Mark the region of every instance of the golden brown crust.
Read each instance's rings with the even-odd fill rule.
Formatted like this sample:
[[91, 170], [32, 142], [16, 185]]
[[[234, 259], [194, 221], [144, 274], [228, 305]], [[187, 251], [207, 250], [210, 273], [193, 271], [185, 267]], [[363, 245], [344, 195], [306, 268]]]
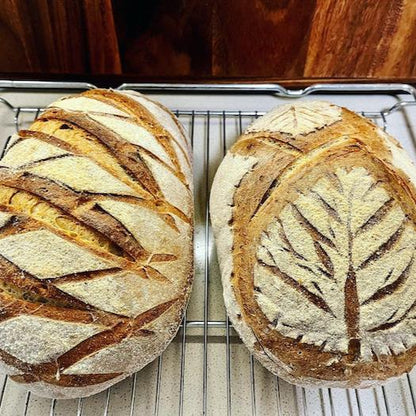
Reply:
[[[416, 190], [414, 183], [414, 166], [408, 164], [403, 168], [393, 154], [397, 145], [372, 123], [350, 111], [326, 104], [316, 104], [329, 108], [331, 121], [318, 127], [313, 120], [314, 102], [304, 127], [301, 117], [290, 125], [287, 112], [277, 109], [276, 114], [284, 114], [285, 133], [277, 131], [283, 120], [271, 116], [278, 128], [274, 131], [267, 131], [267, 124], [258, 123], [238, 140], [227, 157], [251, 162], [234, 185], [231, 216], [226, 225], [220, 216], [224, 216], [224, 201], [218, 196], [227, 176], [225, 171], [233, 169], [229, 158], [214, 183], [211, 200], [212, 219], [218, 244], [225, 247], [225, 239], [232, 241], [230, 253], [219, 252], [224, 281], [230, 285], [225, 294], [229, 312], [240, 334], [253, 352], [270, 370], [296, 384], [347, 387], [364, 387], [410, 370], [414, 364], [414, 331], [411, 321], [416, 293], [400, 295], [407, 292], [416, 272], [413, 268]], [[375, 276], [392, 266], [385, 282], [373, 283]], [[373, 245], [377, 248], [360, 261], [360, 252]], [[390, 310], [391, 318], [376, 318], [384, 310]], [[408, 311], [399, 309], [402, 301], [409, 306]], [[362, 201], [354, 199], [362, 191]], [[352, 225], [344, 225], [344, 216]], [[356, 223], [362, 225], [352, 233]], [[351, 191], [344, 204], [344, 195]], [[378, 272], [366, 272], [377, 267]], [[296, 134], [288, 133], [291, 127]]]
[[[56, 102], [39, 117], [28, 130], [20, 131], [0, 162], [0, 315], [0, 359], [16, 372], [9, 373], [15, 381], [21, 382], [36, 393], [52, 397], [77, 397], [95, 393], [137, 370], [161, 353], [177, 331], [191, 288], [193, 272], [192, 239], [192, 200], [189, 155], [171, 144], [176, 140], [147, 108], [126, 95], [112, 91], [96, 90]], [[180, 200], [168, 192], [171, 185], [184, 190]], [[135, 359], [124, 363], [123, 355], [126, 351]], [[32, 329], [38, 333], [32, 339], [25, 334]], [[34, 352], [32, 342], [38, 342], [39, 348]], [[119, 370], [113, 372], [114, 362]]]

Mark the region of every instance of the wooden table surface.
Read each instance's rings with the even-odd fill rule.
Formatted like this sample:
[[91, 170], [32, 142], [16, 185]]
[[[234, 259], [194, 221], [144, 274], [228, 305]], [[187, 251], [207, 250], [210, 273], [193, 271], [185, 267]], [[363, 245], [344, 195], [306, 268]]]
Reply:
[[0, 72], [11, 76], [47, 77], [52, 74], [77, 74], [81, 76], [119, 75], [132, 79], [218, 80], [265, 80], [296, 81], [320, 79], [369, 79], [416, 80], [416, 0], [410, 0], [138, 0], [134, 1], [124, 0], [0, 0]]

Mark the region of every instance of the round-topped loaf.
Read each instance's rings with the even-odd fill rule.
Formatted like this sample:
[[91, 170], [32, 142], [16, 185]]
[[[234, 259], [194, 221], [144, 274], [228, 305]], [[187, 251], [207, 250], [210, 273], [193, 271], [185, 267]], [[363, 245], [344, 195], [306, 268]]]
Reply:
[[341, 387], [369, 387], [410, 370], [416, 362], [416, 168], [398, 142], [368, 120], [348, 110], [326, 102], [297, 102], [277, 108], [255, 121], [235, 143], [218, 169], [211, 192], [211, 217], [216, 239], [227, 310], [234, 327], [255, 357], [271, 371], [290, 382], [302, 385]]
[[57, 101], [49, 106], [28, 129], [11, 136], [0, 165], [0, 369], [35, 393], [43, 396], [68, 398], [86, 396], [99, 392], [143, 367], [160, 354], [176, 334], [188, 299], [193, 277], [193, 207], [190, 145], [180, 124], [167, 109], [136, 92], [95, 89]]

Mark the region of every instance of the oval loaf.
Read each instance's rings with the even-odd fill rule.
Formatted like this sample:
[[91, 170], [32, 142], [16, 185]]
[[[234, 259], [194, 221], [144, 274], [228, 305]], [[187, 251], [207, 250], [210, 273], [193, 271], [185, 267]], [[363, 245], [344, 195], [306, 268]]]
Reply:
[[140, 94], [131, 91], [119, 92], [97, 89], [57, 101], [48, 107], [29, 128], [12, 136], [0, 164], [0, 369], [35, 393], [45, 397], [66, 398], [86, 396], [99, 392], [145, 366], [164, 350], [177, 332], [191, 287], [193, 275], [193, 208], [190, 146], [181, 125], [168, 110]]
[[290, 382], [302, 385], [337, 387], [370, 387], [410, 370], [416, 361], [416, 168], [398, 142], [368, 120], [348, 110], [326, 102], [299, 102], [277, 108], [254, 122], [232, 147], [217, 171], [211, 194], [211, 217], [216, 239], [227, 310], [234, 327], [250, 350], [265, 367]]

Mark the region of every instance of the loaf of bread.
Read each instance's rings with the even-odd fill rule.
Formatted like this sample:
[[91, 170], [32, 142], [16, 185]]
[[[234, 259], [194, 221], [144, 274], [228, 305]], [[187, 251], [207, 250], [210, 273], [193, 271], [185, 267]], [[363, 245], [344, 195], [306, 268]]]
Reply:
[[0, 164], [0, 369], [38, 395], [59, 398], [81, 397], [97, 393], [145, 366], [162, 352], [176, 334], [188, 299], [193, 277], [193, 208], [190, 146], [180, 124], [168, 110], [140, 94], [130, 91], [120, 92], [96, 89], [55, 102], [44, 111], [28, 130], [23, 130], [11, 137]]
[[352, 387], [370, 387], [410, 370], [416, 362], [416, 186], [416, 168], [398, 142], [368, 120], [348, 110], [326, 102], [298, 102], [277, 108], [254, 122], [232, 147], [217, 171], [211, 194], [211, 217], [216, 239], [227, 310], [234, 327], [251, 352], [269, 370], [286, 380], [303, 386]]

